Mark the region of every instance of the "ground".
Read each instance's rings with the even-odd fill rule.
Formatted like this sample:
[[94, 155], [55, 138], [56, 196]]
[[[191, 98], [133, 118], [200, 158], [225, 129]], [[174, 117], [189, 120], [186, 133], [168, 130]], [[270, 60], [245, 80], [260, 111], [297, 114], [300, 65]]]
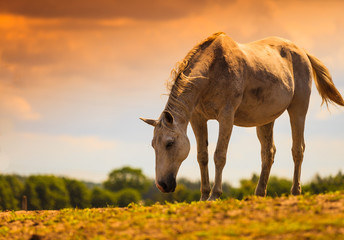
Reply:
[[162, 205], [158, 204], [148, 207], [133, 204], [126, 208], [80, 209], [65, 209], [58, 211], [24, 211], [0, 212], [0, 239], [128, 239], [271, 239], [344, 239], [344, 191], [320, 195], [311, 195], [274, 198], [266, 198], [250, 197], [240, 201], [232, 199], [209, 202], [179, 203]]

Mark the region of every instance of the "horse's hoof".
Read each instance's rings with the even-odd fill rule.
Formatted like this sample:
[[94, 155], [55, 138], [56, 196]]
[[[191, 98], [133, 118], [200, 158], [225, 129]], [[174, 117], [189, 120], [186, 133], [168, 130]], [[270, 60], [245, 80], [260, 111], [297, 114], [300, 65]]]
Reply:
[[257, 188], [255, 191], [255, 195], [261, 197], [265, 197], [266, 195], [266, 190], [264, 189], [262, 190]]
[[202, 197], [201, 196], [200, 201], [204, 201], [208, 200], [209, 197], [207, 195], [206, 197]]
[[301, 188], [292, 188], [291, 193], [292, 195], [296, 196], [301, 194]]
[[221, 194], [220, 195], [218, 194], [213, 194], [206, 200], [209, 201], [214, 201], [220, 198]]

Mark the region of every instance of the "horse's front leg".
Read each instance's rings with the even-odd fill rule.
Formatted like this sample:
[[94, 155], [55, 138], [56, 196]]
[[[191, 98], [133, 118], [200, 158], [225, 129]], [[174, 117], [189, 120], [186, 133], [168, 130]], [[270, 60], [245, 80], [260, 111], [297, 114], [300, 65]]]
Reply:
[[207, 124], [207, 120], [205, 119], [201, 116], [197, 114], [193, 114], [193, 115], [190, 122], [194, 132], [197, 143], [197, 159], [200, 167], [201, 177], [201, 201], [207, 200], [209, 198], [210, 190], [209, 178], [208, 163], [208, 143]]
[[215, 152], [214, 156], [215, 168], [215, 181], [214, 185], [212, 189], [211, 195], [208, 200], [214, 200], [220, 197], [222, 193], [222, 172], [226, 162], [226, 157], [228, 145], [232, 130], [234, 121], [234, 111], [229, 111], [223, 114], [222, 114], [218, 121], [219, 121], [219, 135]]

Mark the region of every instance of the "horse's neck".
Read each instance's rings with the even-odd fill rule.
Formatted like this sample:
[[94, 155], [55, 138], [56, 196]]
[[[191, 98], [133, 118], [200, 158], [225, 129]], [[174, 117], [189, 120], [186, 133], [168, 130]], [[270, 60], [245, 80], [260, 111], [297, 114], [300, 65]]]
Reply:
[[191, 82], [192, 81], [186, 89], [177, 95], [175, 94], [171, 94], [164, 110], [171, 112], [176, 121], [182, 125], [186, 129], [188, 123], [189, 123], [192, 113], [194, 110], [208, 81], [208, 78], [203, 77], [199, 74], [190, 74], [188, 77], [192, 78]]

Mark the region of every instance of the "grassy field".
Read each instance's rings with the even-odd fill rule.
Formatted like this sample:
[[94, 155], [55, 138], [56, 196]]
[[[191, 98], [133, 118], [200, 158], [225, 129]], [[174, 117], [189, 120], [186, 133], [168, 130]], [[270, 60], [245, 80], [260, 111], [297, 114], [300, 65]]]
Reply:
[[0, 239], [344, 239], [344, 191], [322, 195], [315, 195], [292, 197], [270, 198], [263, 198], [251, 197], [240, 201], [232, 199], [209, 202], [179, 203], [146, 207], [132, 204], [128, 208], [78, 209], [66, 209], [58, 211], [26, 211], [0, 212]]

